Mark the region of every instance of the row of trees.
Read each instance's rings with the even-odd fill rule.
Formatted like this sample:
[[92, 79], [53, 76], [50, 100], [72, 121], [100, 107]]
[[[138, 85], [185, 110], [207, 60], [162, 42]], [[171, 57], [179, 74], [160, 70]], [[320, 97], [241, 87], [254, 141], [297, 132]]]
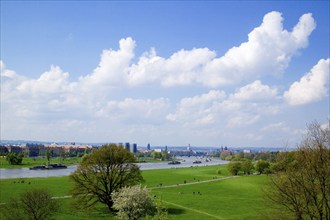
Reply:
[[276, 160], [275, 159], [280, 152], [251, 152], [247, 153], [242, 151], [238, 152], [225, 151], [221, 152], [215, 152], [211, 155], [215, 157], [220, 157], [221, 160], [234, 161], [240, 161], [244, 159], [248, 159], [254, 161], [265, 160], [263, 161], [273, 162]]
[[257, 161], [254, 166], [251, 160], [245, 158], [240, 161], [232, 161], [227, 165], [228, 171], [229, 171], [231, 175], [237, 175], [242, 174], [249, 175], [253, 173], [255, 171], [259, 173], [257, 174], [264, 174], [264, 173], [268, 174], [271, 172], [270, 168], [270, 164], [268, 161], [262, 160]]

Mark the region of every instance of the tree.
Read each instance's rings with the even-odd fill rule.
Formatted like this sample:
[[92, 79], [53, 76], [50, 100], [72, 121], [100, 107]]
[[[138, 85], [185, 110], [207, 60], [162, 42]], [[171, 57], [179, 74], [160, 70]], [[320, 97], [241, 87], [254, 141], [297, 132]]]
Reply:
[[159, 152], [153, 151], [152, 154], [153, 159], [162, 159], [162, 155], [161, 152]]
[[163, 150], [165, 151], [162, 151], [161, 156], [162, 160], [163, 160], [167, 161], [171, 159], [171, 155], [169, 154], [167, 150]]
[[228, 163], [227, 167], [229, 172], [233, 175], [238, 175], [238, 174], [241, 169], [241, 165], [242, 163], [238, 161], [232, 161]]
[[252, 172], [254, 168], [254, 167], [251, 160], [250, 160], [246, 158], [244, 158], [241, 164], [241, 169], [244, 173], [245, 174], [250, 175]]
[[267, 161], [263, 160], [259, 160], [256, 164], [256, 170], [259, 174], [268, 173], [270, 168], [270, 163]]
[[123, 187], [135, 185], [139, 183], [143, 180], [139, 167], [135, 164], [135, 155], [122, 147], [113, 144], [109, 144], [101, 147], [85, 157], [74, 173], [69, 177], [74, 181], [74, 186], [72, 192], [73, 197], [77, 199], [83, 207], [90, 207], [99, 202], [106, 204], [109, 210], [112, 211], [113, 202], [112, 195], [113, 192]]
[[24, 219], [28, 216], [28, 219], [41, 220], [48, 219], [58, 211], [59, 207], [58, 201], [53, 199], [48, 190], [44, 189], [33, 189], [22, 194], [18, 200], [11, 200], [5, 207], [5, 211], [4, 216], [5, 214], [6, 219]]
[[6, 158], [9, 163], [9, 164], [14, 165], [18, 165], [22, 164], [22, 162], [24, 155], [21, 153], [17, 155], [18, 154], [13, 153], [9, 153]]
[[306, 138], [295, 153], [282, 154], [278, 159], [277, 163], [281, 164], [280, 168], [271, 178], [271, 185], [268, 191], [268, 197], [277, 204], [283, 207], [293, 215], [295, 219], [330, 219], [330, 128], [324, 129], [317, 123], [315, 122], [308, 126], [308, 133]]
[[47, 163], [50, 164], [51, 152], [49, 148], [48, 148], [46, 152]]
[[244, 157], [244, 153], [245, 152], [241, 151], [235, 154], [233, 159], [237, 161], [241, 161]]
[[114, 209], [118, 210], [117, 215], [120, 219], [136, 220], [143, 216], [149, 215], [153, 215], [156, 209], [150, 196], [149, 197], [149, 192], [146, 188], [142, 188], [138, 185], [130, 187], [124, 187], [115, 192], [112, 193], [113, 201], [114, 202], [113, 207]]

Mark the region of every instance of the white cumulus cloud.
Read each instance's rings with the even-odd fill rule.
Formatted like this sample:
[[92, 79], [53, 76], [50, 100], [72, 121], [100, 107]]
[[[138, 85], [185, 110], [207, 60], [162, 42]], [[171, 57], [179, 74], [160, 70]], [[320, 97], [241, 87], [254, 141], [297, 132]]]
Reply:
[[230, 96], [231, 99], [241, 101], [266, 101], [275, 98], [277, 94], [277, 89], [275, 88], [271, 88], [267, 85], [262, 84], [261, 80], [256, 80], [256, 81], [241, 88], [234, 94]]
[[158, 56], [154, 48], [138, 57], [138, 62], [132, 62], [135, 55], [134, 50], [136, 46], [136, 42], [130, 37], [119, 40], [119, 50], [108, 49], [103, 51], [99, 65], [91, 74], [80, 78], [81, 83], [86, 87], [108, 87], [139, 86], [152, 83], [160, 85], [164, 87], [183, 86], [198, 84], [208, 87], [216, 87], [241, 83], [259, 79], [266, 75], [281, 75], [287, 67], [293, 56], [308, 45], [309, 36], [316, 26], [314, 19], [310, 13], [301, 16], [298, 23], [294, 26], [291, 32], [283, 28], [283, 18], [281, 13], [273, 11], [265, 15], [260, 26], [253, 29], [248, 35], [248, 41], [241, 43], [239, 46], [230, 48], [223, 56], [217, 57], [216, 52], [206, 48], [194, 48], [190, 50], [182, 49], [172, 54], [169, 58]]
[[249, 33], [247, 42], [242, 43], [240, 46], [231, 48], [224, 56], [214, 59], [205, 66], [203, 74], [198, 80], [203, 84], [209, 86], [216, 86], [230, 84], [235, 84], [243, 80], [248, 80], [258, 78], [264, 75], [275, 75], [282, 74], [287, 67], [293, 55], [294, 55], [302, 48], [307, 46], [309, 36], [316, 26], [313, 18], [311, 14], [303, 14], [291, 33], [283, 28], [283, 18], [281, 13], [273, 11], [265, 15], [262, 24]]
[[323, 98], [328, 96], [329, 88], [329, 68], [330, 58], [326, 59], [321, 59], [310, 71], [310, 72], [303, 76], [300, 80], [295, 82], [290, 86], [289, 90], [284, 93], [284, 97], [290, 105], [302, 105], [318, 101]]

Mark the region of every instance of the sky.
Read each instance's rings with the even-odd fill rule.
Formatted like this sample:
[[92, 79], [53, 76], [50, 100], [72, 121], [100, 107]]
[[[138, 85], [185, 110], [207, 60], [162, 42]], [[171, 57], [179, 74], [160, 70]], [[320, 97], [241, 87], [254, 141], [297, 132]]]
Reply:
[[189, 146], [272, 147], [294, 147], [301, 142], [307, 125], [315, 121], [324, 126], [329, 126], [329, 53], [329, 1], [122, 1], [5, 1], [1, 0], [1, 18], [0, 60], [1, 68], [1, 140], [25, 140], [81, 142], [95, 143], [126, 142], [136, 143], [140, 146]]

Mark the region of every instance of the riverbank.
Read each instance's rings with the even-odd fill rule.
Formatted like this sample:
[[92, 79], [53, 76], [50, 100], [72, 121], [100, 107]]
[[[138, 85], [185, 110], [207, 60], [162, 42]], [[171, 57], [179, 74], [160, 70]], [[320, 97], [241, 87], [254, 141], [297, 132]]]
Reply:
[[[28, 168], [0, 168], [0, 179], [23, 178], [32, 178], [39, 177], [43, 178], [48, 177], [53, 177], [68, 176], [77, 169], [77, 165], [71, 165], [67, 169], [51, 170], [31, 170]], [[203, 166], [215, 165], [222, 164], [226, 164], [229, 162], [217, 159], [210, 159], [207, 163], [205, 159], [196, 157], [178, 157], [177, 159], [181, 161], [181, 163], [176, 165], [169, 165], [168, 162], [159, 162], [155, 163], [153, 162], [141, 163], [137, 163], [141, 170], [165, 169], [171, 169], [188, 167]], [[197, 160], [202, 161], [199, 164], [193, 163]]]

